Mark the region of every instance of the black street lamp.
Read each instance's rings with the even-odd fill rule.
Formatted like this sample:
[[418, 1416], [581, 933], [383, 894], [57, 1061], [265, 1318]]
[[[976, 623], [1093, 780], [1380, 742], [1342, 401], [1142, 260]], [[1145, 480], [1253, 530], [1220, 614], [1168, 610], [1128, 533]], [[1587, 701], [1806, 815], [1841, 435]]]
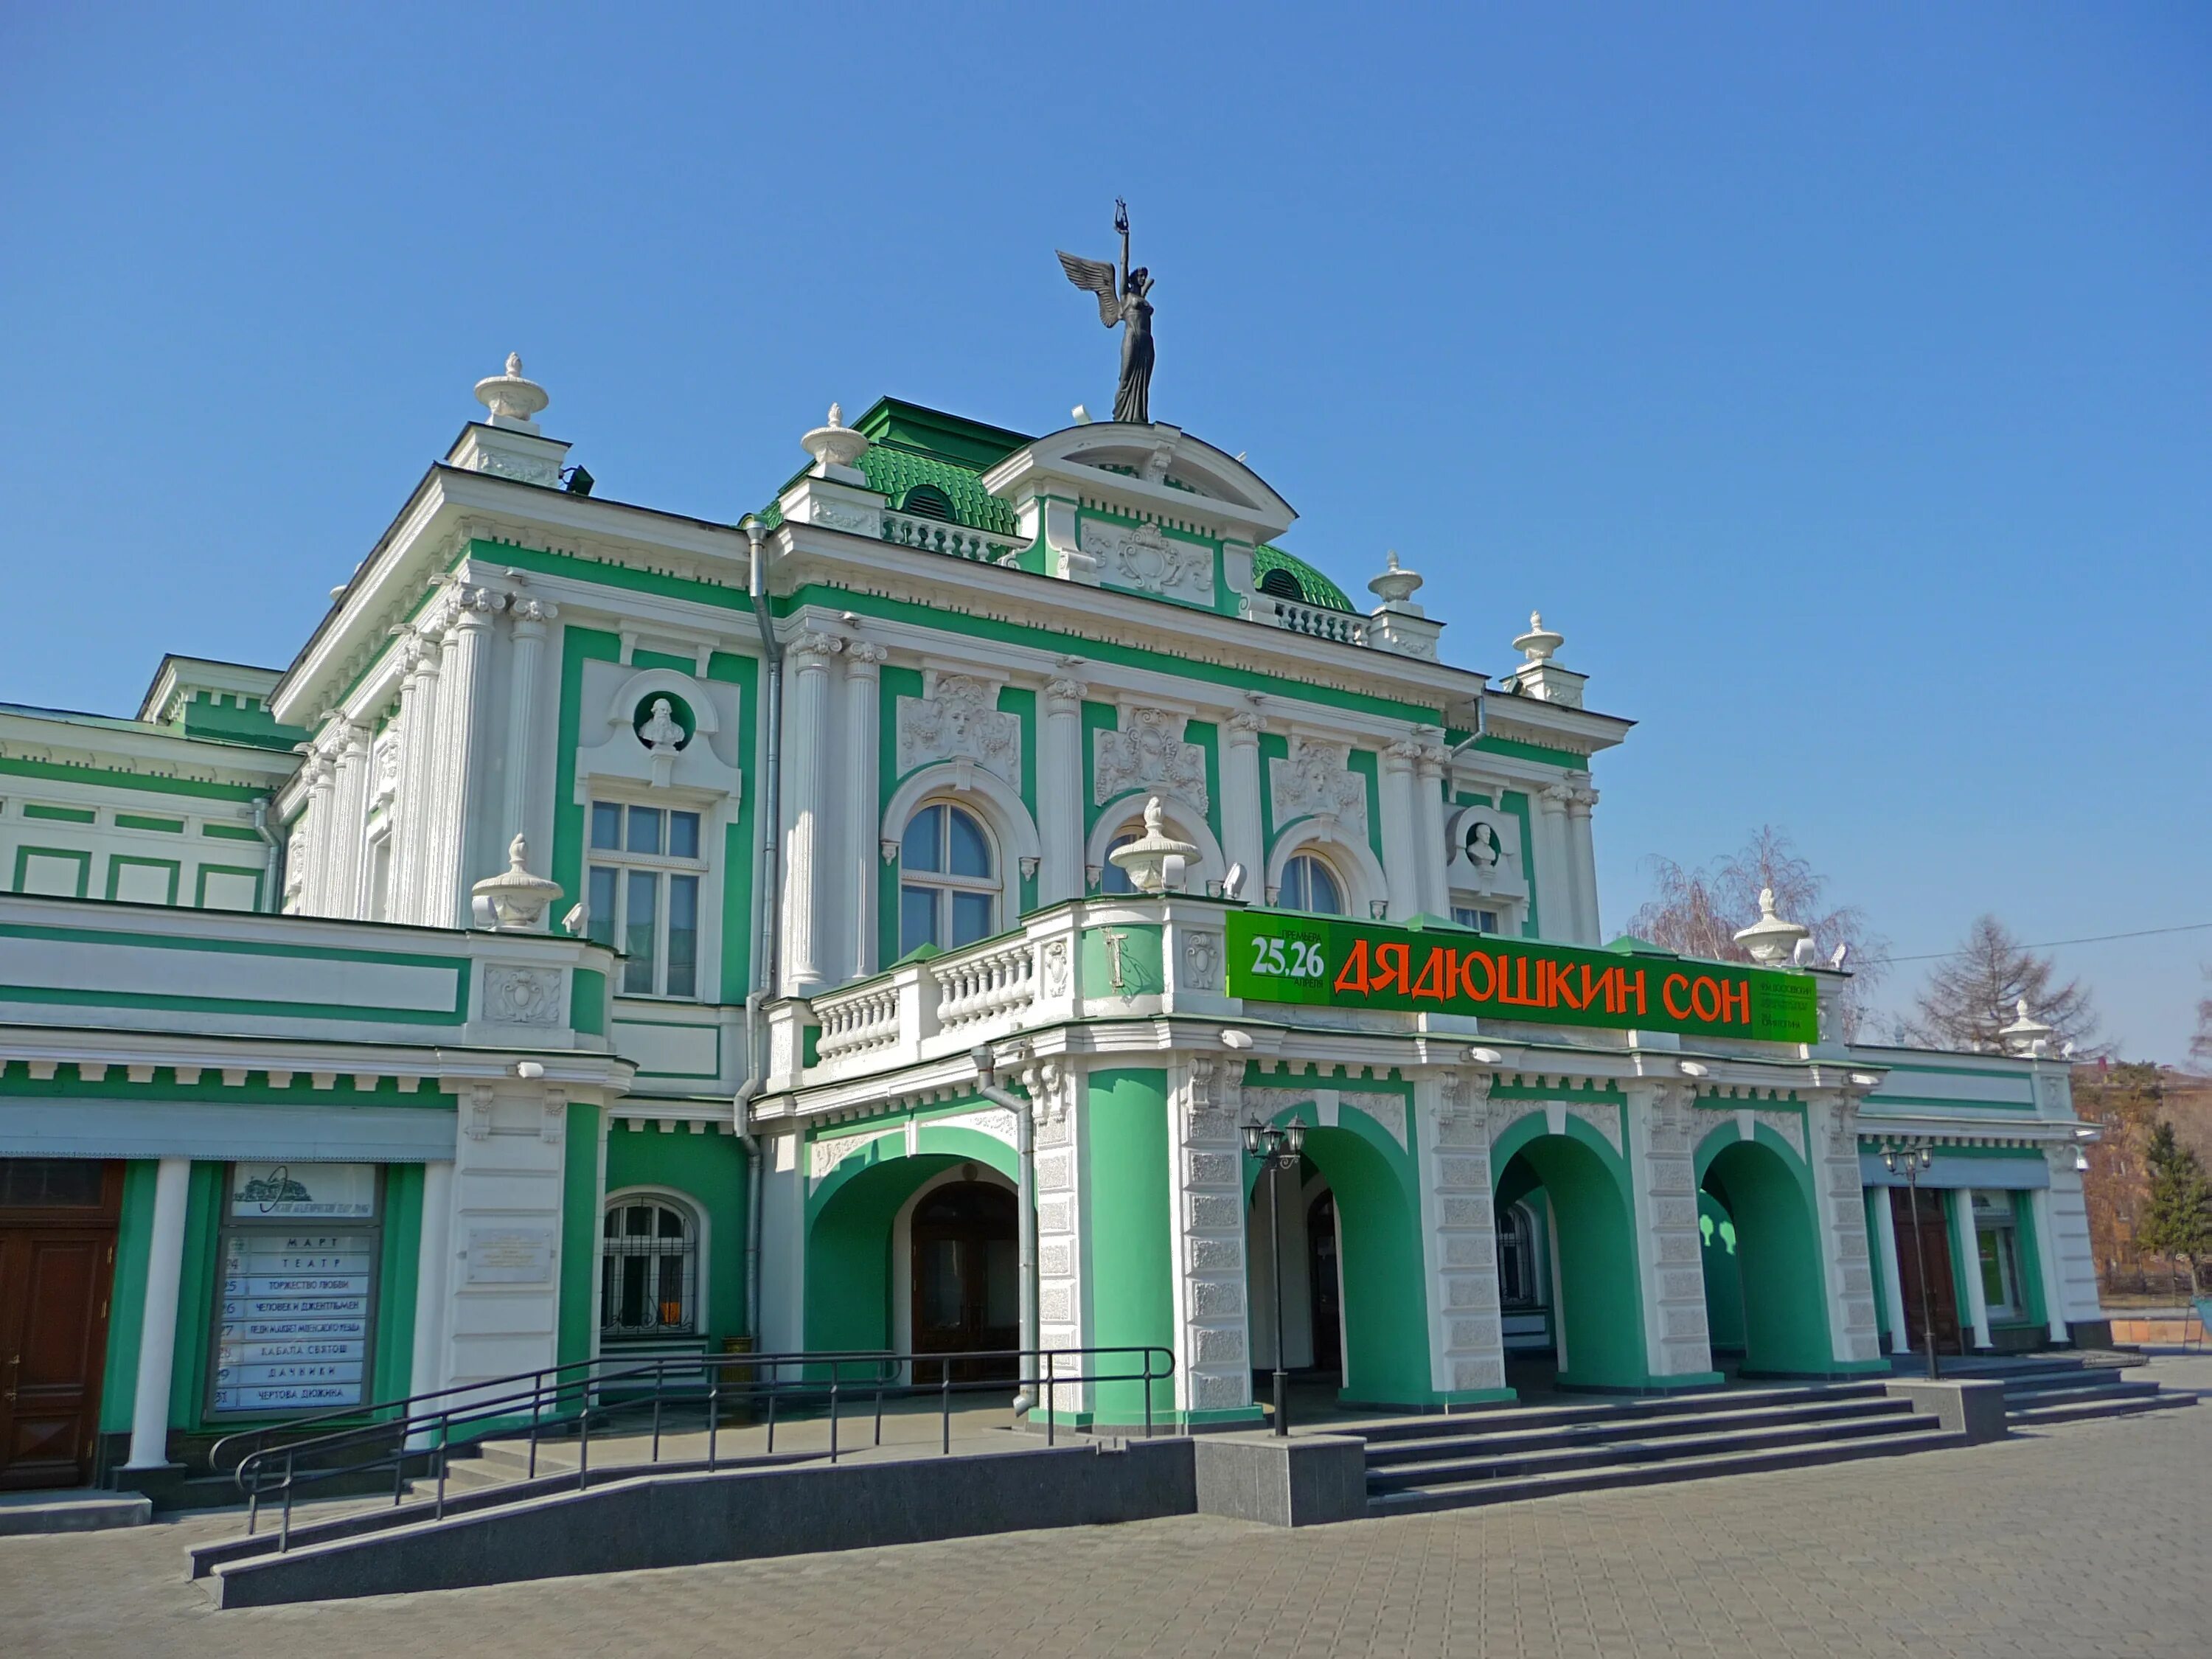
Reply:
[[1279, 1254], [1279, 1201], [1273, 1170], [1297, 1169], [1301, 1162], [1305, 1126], [1295, 1120], [1284, 1128], [1249, 1122], [1242, 1127], [1245, 1154], [1258, 1159], [1268, 1188], [1269, 1254], [1274, 1304], [1273, 1434], [1288, 1435], [1287, 1374], [1284, 1367], [1283, 1269]]
[[1917, 1201], [1917, 1182], [1921, 1172], [1929, 1168], [1932, 1157], [1929, 1143], [1924, 1140], [1883, 1141], [1879, 1152], [1887, 1170], [1894, 1176], [1902, 1168], [1907, 1178], [1910, 1193], [1916, 1258], [1923, 1316], [1923, 1348], [1926, 1357], [1926, 1375], [1930, 1381], [1940, 1378], [1940, 1363], [1936, 1352], [1932, 1305], [1929, 1296], [1920, 1207]]

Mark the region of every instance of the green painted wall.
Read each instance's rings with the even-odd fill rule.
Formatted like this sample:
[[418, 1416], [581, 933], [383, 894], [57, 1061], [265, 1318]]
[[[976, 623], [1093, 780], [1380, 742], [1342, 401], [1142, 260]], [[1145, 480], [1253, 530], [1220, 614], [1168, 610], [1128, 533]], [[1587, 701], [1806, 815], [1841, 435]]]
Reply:
[[746, 1334], [750, 1328], [744, 1303], [744, 1249], [748, 1228], [745, 1153], [736, 1136], [717, 1133], [693, 1135], [680, 1126], [677, 1133], [663, 1133], [651, 1125], [641, 1132], [619, 1124], [608, 1135], [605, 1186], [608, 1194], [640, 1184], [671, 1188], [690, 1197], [708, 1219], [707, 1261], [708, 1300], [702, 1333], [717, 1346], [723, 1337]]
[[[1166, 1071], [1158, 1067], [1115, 1067], [1094, 1071], [1089, 1077], [1086, 1216], [1090, 1232], [1088, 1291], [1095, 1346], [1156, 1346], [1173, 1349], [1174, 1330], [1170, 1203], [1171, 1188]], [[1125, 1424], [1144, 1420], [1144, 1383], [1098, 1384], [1095, 1413], [1101, 1422]], [[1170, 1377], [1152, 1384], [1153, 1417], [1163, 1421], [1175, 1408]], [[1134, 1360], [1115, 1364], [1134, 1370]]]
[[1435, 1398], [1430, 1361], [1425, 1302], [1427, 1276], [1422, 1255], [1418, 1200], [1393, 1160], [1352, 1127], [1309, 1128], [1304, 1152], [1327, 1179], [1336, 1200], [1340, 1241], [1345, 1371], [1340, 1398], [1347, 1404], [1414, 1406]]
[[1835, 1369], [1810, 1181], [1775, 1150], [1759, 1142], [1738, 1140], [1717, 1152], [1704, 1176], [1705, 1185], [1717, 1192], [1735, 1224], [1742, 1302], [1744, 1370], [1761, 1374], [1826, 1374]]
[[1741, 1351], [1744, 1345], [1744, 1319], [1736, 1229], [1726, 1206], [1710, 1192], [1700, 1191], [1698, 1199], [1702, 1240], [1701, 1255], [1711, 1345], [1716, 1352]]
[[1588, 1127], [1571, 1119], [1567, 1135], [1544, 1133], [1540, 1120], [1508, 1131], [1493, 1152], [1500, 1205], [1511, 1201], [1540, 1183], [1555, 1218], [1559, 1260], [1556, 1305], [1568, 1353], [1559, 1381], [1568, 1387], [1640, 1389], [1648, 1385], [1632, 1211], [1624, 1182], [1601, 1152], [1579, 1137]]
[[367, 1403], [402, 1401], [412, 1394], [413, 1334], [416, 1314], [425, 1176], [422, 1164], [394, 1164], [386, 1167], [383, 1182], [383, 1213], [373, 1364], [367, 1383]]
[[595, 1343], [593, 1301], [601, 1224], [601, 1108], [572, 1101], [568, 1109], [562, 1180], [562, 1215], [556, 1362], [565, 1364], [591, 1357]]
[[127, 1431], [131, 1425], [150, 1252], [154, 1194], [158, 1165], [155, 1160], [133, 1160], [126, 1164], [114, 1262], [100, 1424], [103, 1432]]
[[891, 1243], [893, 1224], [900, 1208], [924, 1181], [951, 1167], [959, 1160], [949, 1155], [890, 1158], [860, 1170], [842, 1183], [815, 1218], [810, 1229], [805, 1280], [805, 1347], [817, 1351], [889, 1347], [893, 1340]]
[[191, 1166], [179, 1293], [179, 1312], [172, 1377], [169, 1422], [173, 1427], [198, 1428], [203, 1424], [215, 1319], [215, 1294], [218, 1280], [221, 1212], [227, 1164], [196, 1162]]

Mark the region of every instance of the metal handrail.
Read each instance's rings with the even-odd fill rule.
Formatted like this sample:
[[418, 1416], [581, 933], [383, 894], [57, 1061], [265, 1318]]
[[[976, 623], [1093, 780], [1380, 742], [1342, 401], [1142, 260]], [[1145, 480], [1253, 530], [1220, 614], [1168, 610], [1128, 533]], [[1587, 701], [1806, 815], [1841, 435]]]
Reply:
[[[1164, 1346], [981, 1350], [951, 1353], [853, 1350], [658, 1356], [627, 1361], [603, 1356], [359, 1408], [236, 1433], [216, 1443], [211, 1462], [244, 1444], [233, 1478], [247, 1501], [247, 1535], [256, 1533], [264, 1498], [282, 1498], [278, 1552], [289, 1550], [295, 1497], [316, 1483], [392, 1468], [393, 1506], [404, 1502], [410, 1460], [426, 1461], [436, 1474], [434, 1515], [443, 1519], [452, 1449], [527, 1417], [529, 1449], [524, 1480], [536, 1480], [539, 1445], [545, 1431], [576, 1431], [578, 1490], [589, 1484], [593, 1419], [608, 1425], [623, 1413], [651, 1411], [649, 1458], [615, 1467], [649, 1468], [659, 1465], [665, 1410], [670, 1404], [705, 1407], [708, 1471], [720, 1468], [720, 1435], [726, 1403], [766, 1401], [767, 1455], [775, 1456], [779, 1401], [827, 1407], [830, 1463], [842, 1456], [840, 1402], [856, 1392], [872, 1399], [872, 1445], [881, 1446], [884, 1400], [934, 1395], [940, 1416], [939, 1455], [951, 1454], [950, 1414], [952, 1395], [1018, 1389], [1042, 1400], [1047, 1446], [1056, 1445], [1057, 1389], [1123, 1382], [1141, 1384], [1145, 1436], [1154, 1432], [1153, 1385], [1173, 1376], [1173, 1352]], [[1009, 1361], [1017, 1376], [954, 1380], [956, 1365]], [[1137, 1362], [1133, 1369], [1101, 1370], [1088, 1362], [1116, 1357]], [[350, 1420], [325, 1432], [298, 1436], [340, 1415]], [[617, 1398], [608, 1398], [610, 1385], [633, 1385]], [[932, 1365], [938, 1369], [934, 1382], [921, 1380]]]

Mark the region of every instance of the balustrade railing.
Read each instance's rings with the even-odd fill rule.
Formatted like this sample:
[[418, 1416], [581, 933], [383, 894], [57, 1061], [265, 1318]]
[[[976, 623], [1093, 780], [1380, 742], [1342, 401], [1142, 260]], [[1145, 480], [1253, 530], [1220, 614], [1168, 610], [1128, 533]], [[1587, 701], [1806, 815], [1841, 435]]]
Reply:
[[1276, 626], [1305, 635], [1359, 646], [1368, 645], [1368, 620], [1357, 615], [1314, 607], [1287, 599], [1269, 596]]
[[896, 544], [981, 562], [1002, 563], [1010, 562], [1017, 550], [1010, 542], [992, 539], [963, 526], [940, 520], [921, 518], [886, 510], [883, 514], [880, 538]]
[[1024, 938], [1001, 948], [930, 965], [930, 973], [939, 989], [938, 1019], [940, 1029], [949, 1029], [1027, 1006], [1036, 996], [1036, 942]]
[[814, 1007], [821, 1027], [816, 1049], [817, 1059], [825, 1061], [896, 1046], [900, 1037], [900, 994], [896, 986], [877, 984], [842, 995], [818, 999]]

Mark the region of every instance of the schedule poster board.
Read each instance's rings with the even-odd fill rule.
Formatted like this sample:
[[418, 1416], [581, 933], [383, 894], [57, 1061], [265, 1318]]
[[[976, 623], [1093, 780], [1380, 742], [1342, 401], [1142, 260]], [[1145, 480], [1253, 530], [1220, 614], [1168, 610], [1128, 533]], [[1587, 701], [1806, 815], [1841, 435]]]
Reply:
[[232, 1166], [222, 1240], [210, 1413], [228, 1416], [266, 1416], [334, 1410], [367, 1403], [367, 1378], [373, 1338], [376, 1268], [381, 1246], [378, 1171], [374, 1164], [281, 1164], [242, 1163]]
[[1627, 954], [1438, 929], [1421, 929], [1295, 913], [1245, 909], [1228, 916], [1228, 993], [1246, 999], [1335, 1007], [1449, 1012], [1492, 1018], [1803, 1043], [1818, 1042], [1818, 988], [1813, 975], [1658, 955]]

